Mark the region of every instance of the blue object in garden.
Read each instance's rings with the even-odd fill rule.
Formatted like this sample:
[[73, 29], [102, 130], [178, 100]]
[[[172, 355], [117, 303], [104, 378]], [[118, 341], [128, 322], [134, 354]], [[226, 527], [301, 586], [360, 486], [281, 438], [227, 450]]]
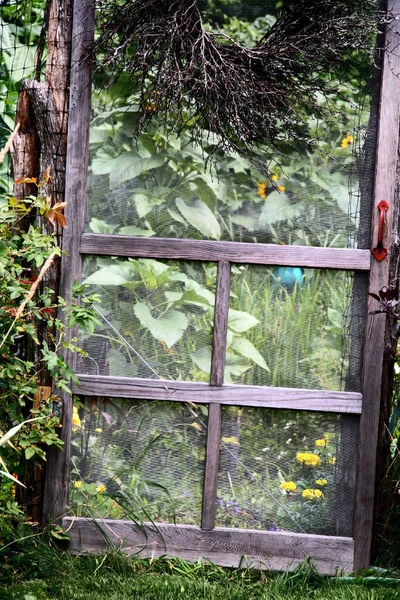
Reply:
[[277, 267], [271, 272], [276, 281], [280, 283], [280, 285], [288, 291], [291, 292], [295, 285], [302, 286], [304, 279], [303, 281], [304, 272], [302, 268], [294, 267]]

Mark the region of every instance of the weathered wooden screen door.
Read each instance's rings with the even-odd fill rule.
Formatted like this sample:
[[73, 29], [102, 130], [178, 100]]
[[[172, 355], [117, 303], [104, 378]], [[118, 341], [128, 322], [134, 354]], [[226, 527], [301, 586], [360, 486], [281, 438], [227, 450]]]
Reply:
[[[290, 203], [287, 195], [269, 191], [265, 182], [253, 181], [253, 197], [258, 203], [260, 229], [254, 225], [254, 215], [239, 209], [245, 205], [248, 168], [233, 158], [227, 168], [242, 193], [226, 189], [227, 207], [209, 208], [219, 195], [222, 183], [201, 171], [202, 155], [175, 138], [148, 136], [129, 145], [138, 108], [114, 103], [113, 89], [97, 108], [89, 145], [91, 75], [86, 53], [93, 35], [94, 2], [75, 0], [67, 176], [67, 227], [64, 244], [62, 288], [67, 295], [75, 279], [86, 281], [101, 296], [98, 330], [81, 340], [89, 355], [75, 365], [80, 384], [73, 387], [81, 403], [64, 398], [63, 435], [66, 451], [52, 454], [48, 464], [45, 511], [52, 518], [62, 517], [71, 534], [73, 551], [99, 550], [110, 541], [132, 553], [155, 556], [170, 554], [193, 560], [203, 557], [222, 565], [238, 565], [244, 554], [252, 564], [281, 569], [312, 556], [319, 571], [332, 574], [338, 567], [346, 572], [368, 565], [371, 542], [375, 463], [385, 321], [384, 315], [367, 315], [367, 288], [375, 292], [388, 283], [388, 257], [379, 262], [370, 255], [379, 231], [379, 202], [385, 198], [390, 207], [386, 214], [384, 246], [390, 245], [398, 140], [400, 89], [400, 60], [390, 49], [397, 47], [396, 31], [388, 31], [381, 76], [380, 99], [373, 207], [362, 207], [372, 218], [372, 239], [358, 236], [358, 249], [338, 230], [343, 214], [332, 213], [319, 242], [303, 233], [303, 244], [279, 231], [269, 212]], [[176, 151], [191, 167], [186, 173], [176, 157]], [[400, 1], [392, 0], [394, 15], [400, 14]], [[287, 227], [301, 214], [295, 212], [286, 219]], [[360, 355], [365, 328], [364, 358]], [[89, 514], [82, 508], [91, 500]], [[86, 216], [89, 195], [89, 226]], [[90, 162], [89, 185], [86, 171]]]

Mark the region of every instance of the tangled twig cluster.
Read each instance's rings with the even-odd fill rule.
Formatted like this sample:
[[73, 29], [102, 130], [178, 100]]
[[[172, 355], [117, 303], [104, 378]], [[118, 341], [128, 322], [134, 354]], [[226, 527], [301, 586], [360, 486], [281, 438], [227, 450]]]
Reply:
[[138, 133], [154, 115], [177, 131], [189, 124], [198, 132], [205, 129], [218, 136], [222, 148], [236, 151], [251, 157], [255, 147], [265, 144], [279, 145], [283, 141], [304, 145], [312, 143], [307, 134], [307, 116], [326, 117], [330, 109], [329, 102], [321, 106], [320, 95], [328, 99], [332, 93], [332, 81], [341, 79], [348, 72], [352, 53], [360, 57], [363, 52], [371, 52], [373, 34], [378, 19], [375, 0], [293, 0], [286, 3], [281, 15], [254, 47], [246, 47], [219, 31], [210, 31], [205, 28], [195, 0], [102, 0], [99, 11], [102, 32], [97, 42], [102, 69], [128, 73], [133, 87], [139, 91], [144, 109], [138, 128]]

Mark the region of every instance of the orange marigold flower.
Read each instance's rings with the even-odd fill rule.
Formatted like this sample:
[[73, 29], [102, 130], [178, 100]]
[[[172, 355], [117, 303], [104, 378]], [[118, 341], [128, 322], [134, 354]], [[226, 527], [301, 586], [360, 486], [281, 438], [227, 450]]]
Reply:
[[259, 183], [257, 183], [257, 194], [262, 198], [266, 198], [266, 192], [268, 184], [267, 181], [263, 181]]

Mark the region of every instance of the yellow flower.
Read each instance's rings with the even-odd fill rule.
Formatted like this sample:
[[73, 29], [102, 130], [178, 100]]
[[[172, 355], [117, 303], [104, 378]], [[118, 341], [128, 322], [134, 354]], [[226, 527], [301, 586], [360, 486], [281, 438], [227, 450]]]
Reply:
[[97, 428], [94, 430], [98, 433], [102, 433], [103, 429], [102, 431], [102, 428]]
[[75, 405], [73, 408], [72, 423], [73, 427], [81, 427], [81, 421], [78, 413], [78, 409]]
[[74, 481], [73, 484], [76, 489], [80, 489], [82, 487], [82, 483], [84, 482], [80, 481]]
[[105, 486], [102, 484], [100, 484], [100, 485], [96, 487], [96, 492], [101, 493], [102, 493], [106, 490], [106, 486]]
[[272, 179], [270, 180], [274, 182], [278, 180], [278, 176], [277, 174], [273, 174], [271, 178]]
[[296, 457], [296, 461], [297, 460], [305, 465], [313, 467], [319, 466], [321, 462], [321, 461], [318, 455], [317, 455], [313, 453], [305, 452], [303, 453], [297, 453]]
[[336, 458], [334, 457], [329, 457], [328, 460], [328, 464], [334, 465], [336, 462]]
[[302, 497], [307, 500], [313, 500], [325, 498], [321, 490], [317, 489], [305, 489], [302, 493]]
[[191, 426], [201, 432], [202, 430], [202, 428], [200, 424], [196, 422], [194, 422], [190, 424]]
[[284, 491], [288, 492], [295, 491], [297, 486], [296, 485], [293, 481], [285, 482], [285, 481], [280, 484], [279, 488]]
[[268, 182], [267, 181], [263, 181], [259, 183], [257, 183], [257, 187], [258, 189], [257, 194], [262, 198], [266, 198], [266, 192], [268, 184]]
[[278, 186], [277, 187], [278, 191], [283, 193], [284, 191], [285, 193], [285, 189], [286, 189], [284, 185], [280, 185]]
[[315, 481], [316, 484], [322, 486], [328, 485], [326, 484], [328, 483], [326, 479], [319, 479]]
[[353, 142], [355, 136], [349, 135], [342, 139], [341, 143], [341, 147], [345, 149], [346, 148]]
[[326, 440], [322, 438], [323, 439], [319, 439], [315, 441], [315, 446], [320, 447], [325, 447], [326, 445]]

